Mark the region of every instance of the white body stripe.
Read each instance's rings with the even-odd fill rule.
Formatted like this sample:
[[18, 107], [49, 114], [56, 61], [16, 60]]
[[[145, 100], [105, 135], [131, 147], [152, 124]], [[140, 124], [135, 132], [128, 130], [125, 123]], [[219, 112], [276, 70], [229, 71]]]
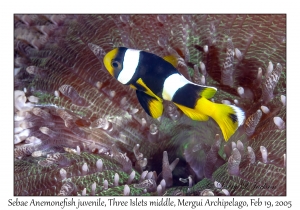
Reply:
[[163, 91], [162, 95], [164, 100], [168, 100], [171, 101], [174, 95], [178, 89], [191, 82], [189, 81], [183, 76], [177, 73], [175, 73], [166, 78], [165, 82], [164, 80]]
[[168, 100], [171, 101], [173, 97], [177, 90], [187, 84], [193, 84], [197, 86], [213, 88], [214, 89], [217, 91], [217, 88], [209, 86], [199, 85], [188, 80], [182, 75], [175, 73], [166, 78], [166, 79], [164, 82], [163, 91], [162, 95], [164, 100]]
[[140, 50], [128, 49], [127, 49], [124, 55], [123, 66], [123, 68], [118, 77], [117, 80], [123, 84], [125, 84], [129, 82], [133, 76], [135, 72], [137, 67], [138, 67], [140, 54]]

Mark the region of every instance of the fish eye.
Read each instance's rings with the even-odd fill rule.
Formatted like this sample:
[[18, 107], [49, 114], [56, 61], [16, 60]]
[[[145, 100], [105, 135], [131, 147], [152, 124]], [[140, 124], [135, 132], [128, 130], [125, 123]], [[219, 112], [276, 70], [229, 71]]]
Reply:
[[120, 62], [114, 60], [113, 62], [112, 60], [112, 65], [114, 68], [121, 69], [121, 65]]

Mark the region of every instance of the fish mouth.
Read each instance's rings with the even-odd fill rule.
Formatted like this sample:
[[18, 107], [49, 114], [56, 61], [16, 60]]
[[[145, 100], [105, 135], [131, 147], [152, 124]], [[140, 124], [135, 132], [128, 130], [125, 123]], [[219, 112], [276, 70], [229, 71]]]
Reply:
[[106, 68], [111, 75], [114, 76], [114, 70], [111, 64], [112, 60], [115, 58], [118, 51], [118, 49], [114, 49], [110, 51], [104, 56], [103, 62]]

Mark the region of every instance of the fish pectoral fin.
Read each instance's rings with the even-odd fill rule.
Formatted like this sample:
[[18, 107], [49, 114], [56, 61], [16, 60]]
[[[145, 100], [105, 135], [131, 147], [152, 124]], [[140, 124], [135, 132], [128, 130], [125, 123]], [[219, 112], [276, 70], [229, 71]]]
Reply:
[[130, 86], [131, 88], [136, 90], [137, 89], [134, 85], [130, 84]]
[[157, 95], [156, 96], [154, 92], [153, 94], [153, 91], [146, 85], [142, 79], [143, 78], [139, 78], [136, 82], [136, 84], [141, 86], [141, 89], [145, 89], [143, 90], [142, 91], [142, 92], [150, 96], [151, 96], [161, 102], [162, 102], [162, 98], [161, 100]]
[[198, 110], [194, 109], [181, 105], [174, 103], [178, 108], [184, 112], [184, 114], [191, 118], [191, 119], [199, 121], [206, 121], [210, 118], [208, 116], [199, 112]]
[[153, 97], [141, 91], [136, 90], [136, 93], [138, 100], [148, 115], [156, 119], [157, 118], [161, 116], [163, 112], [163, 105], [162, 101], [160, 101]]

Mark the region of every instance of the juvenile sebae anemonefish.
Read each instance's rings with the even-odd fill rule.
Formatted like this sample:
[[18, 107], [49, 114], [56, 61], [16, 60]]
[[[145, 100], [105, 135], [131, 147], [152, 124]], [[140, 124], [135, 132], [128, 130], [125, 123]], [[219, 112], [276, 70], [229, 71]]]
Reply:
[[245, 114], [241, 109], [235, 106], [215, 103], [208, 100], [213, 97], [217, 89], [213, 87], [199, 85], [189, 81], [171, 64], [169, 56], [164, 59], [154, 54], [138, 50], [119, 47], [108, 52], [104, 58], [104, 64], [109, 73], [124, 85], [129, 85], [136, 90], [137, 98], [147, 114], [154, 118], [160, 117], [163, 112], [163, 100], [171, 101], [187, 116], [194, 120], [205, 121], [210, 117], [214, 119], [221, 129], [226, 142], [231, 137], [240, 125], [242, 125], [245, 119]]

